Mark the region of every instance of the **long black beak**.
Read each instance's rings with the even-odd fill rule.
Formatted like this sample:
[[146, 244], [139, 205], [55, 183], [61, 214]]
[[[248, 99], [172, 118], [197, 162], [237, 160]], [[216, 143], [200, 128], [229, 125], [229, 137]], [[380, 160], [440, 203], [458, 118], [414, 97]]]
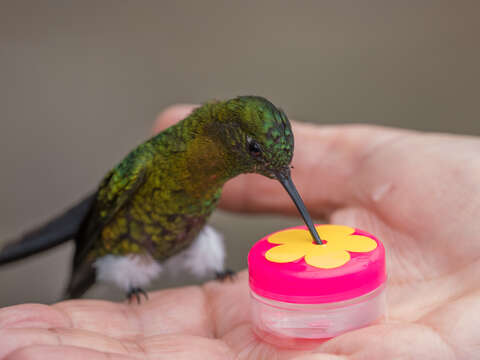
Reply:
[[304, 203], [296, 189], [296, 188], [291, 178], [290, 169], [286, 168], [283, 172], [276, 172], [275, 176], [285, 189], [289, 195], [292, 199], [305, 222], [316, 244], [323, 244], [323, 242], [320, 238], [315, 228], [311, 218], [304, 204]]

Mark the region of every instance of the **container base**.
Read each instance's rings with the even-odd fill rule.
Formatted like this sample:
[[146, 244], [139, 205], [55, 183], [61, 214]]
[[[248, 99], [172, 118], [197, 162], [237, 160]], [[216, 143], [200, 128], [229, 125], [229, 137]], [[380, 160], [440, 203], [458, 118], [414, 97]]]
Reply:
[[[252, 328], [255, 335], [259, 340], [270, 344], [280, 348], [294, 350], [310, 350], [314, 349], [322, 344], [335, 337], [323, 338], [312, 339], [312, 338], [288, 337], [277, 334], [271, 333], [253, 326]], [[385, 322], [385, 316], [383, 316], [378, 319], [370, 324], [365, 326], [371, 326], [376, 324], [380, 324]]]
[[254, 327], [253, 331], [255, 335], [261, 342], [265, 342], [280, 348], [294, 350], [310, 350], [314, 349], [332, 338], [314, 339], [298, 338], [286, 337], [279, 335], [274, 334]]
[[263, 298], [251, 291], [251, 317], [253, 330], [259, 339], [279, 347], [294, 349], [312, 349], [326, 341], [347, 332], [385, 321], [386, 313], [386, 299], [384, 285], [374, 291], [363, 296], [342, 302], [321, 304], [303, 304], [285, 303]]

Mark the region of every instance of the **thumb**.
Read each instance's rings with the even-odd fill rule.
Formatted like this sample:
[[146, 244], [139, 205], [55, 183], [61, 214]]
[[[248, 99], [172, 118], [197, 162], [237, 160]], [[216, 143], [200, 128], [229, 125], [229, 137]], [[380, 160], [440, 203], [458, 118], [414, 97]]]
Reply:
[[159, 114], [156, 119], [154, 123], [152, 131], [155, 135], [160, 132], [182, 120], [188, 116], [198, 105], [188, 104], [176, 104], [168, 107]]
[[[329, 126], [320, 126], [292, 121], [292, 126], [295, 139], [295, 148], [293, 160], [292, 178], [311, 215], [318, 218], [323, 216], [340, 207], [347, 205], [364, 204], [369, 201], [372, 190], [376, 188], [377, 182], [371, 183], [371, 178], [378, 175], [381, 183], [381, 165], [378, 161], [372, 168], [370, 160], [383, 146], [391, 143], [394, 139], [408, 131], [361, 125]], [[270, 212], [297, 215], [297, 211], [292, 201], [278, 182], [258, 175], [249, 174], [240, 176], [227, 183], [222, 195], [221, 206], [228, 210], [244, 212]]]

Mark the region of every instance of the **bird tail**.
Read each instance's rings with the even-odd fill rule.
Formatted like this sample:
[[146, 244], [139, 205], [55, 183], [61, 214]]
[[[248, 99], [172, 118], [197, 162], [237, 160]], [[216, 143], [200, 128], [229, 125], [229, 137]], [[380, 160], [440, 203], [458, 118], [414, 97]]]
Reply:
[[67, 300], [79, 298], [95, 283], [96, 279], [96, 271], [94, 267], [89, 263], [79, 265], [74, 272], [73, 270], [67, 287], [64, 293], [63, 300]]
[[25, 258], [59, 245], [75, 237], [85, 217], [88, 213], [95, 197], [95, 193], [87, 197], [77, 204], [65, 212], [44, 225], [25, 234], [21, 237], [9, 243], [0, 250], [0, 266], [6, 264]]

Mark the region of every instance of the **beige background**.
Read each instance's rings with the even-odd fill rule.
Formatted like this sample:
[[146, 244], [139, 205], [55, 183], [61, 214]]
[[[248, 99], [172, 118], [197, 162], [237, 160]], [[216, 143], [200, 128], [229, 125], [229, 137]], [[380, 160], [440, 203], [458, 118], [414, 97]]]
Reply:
[[[402, 1], [394, 2], [372, 1], [242, 1], [231, 5], [221, 1], [33, 1], [2, 0], [0, 4], [0, 239], [8, 239], [55, 214], [94, 188], [103, 174], [137, 144], [147, 137], [156, 114], [171, 103], [196, 102], [245, 94], [263, 95], [282, 107], [291, 118], [324, 124], [362, 122], [427, 130], [479, 135], [480, 31], [480, 2]], [[70, 244], [27, 261], [0, 269], [0, 305], [31, 301], [51, 302], [59, 297], [65, 282], [72, 248]], [[229, 265], [237, 270], [245, 267], [248, 248], [262, 235], [279, 227], [299, 223], [298, 219], [216, 214], [212, 221], [228, 238]], [[89, 296], [121, 298], [122, 294], [104, 286], [96, 286]], [[190, 276], [177, 281], [160, 281], [155, 288], [193, 282]]]

